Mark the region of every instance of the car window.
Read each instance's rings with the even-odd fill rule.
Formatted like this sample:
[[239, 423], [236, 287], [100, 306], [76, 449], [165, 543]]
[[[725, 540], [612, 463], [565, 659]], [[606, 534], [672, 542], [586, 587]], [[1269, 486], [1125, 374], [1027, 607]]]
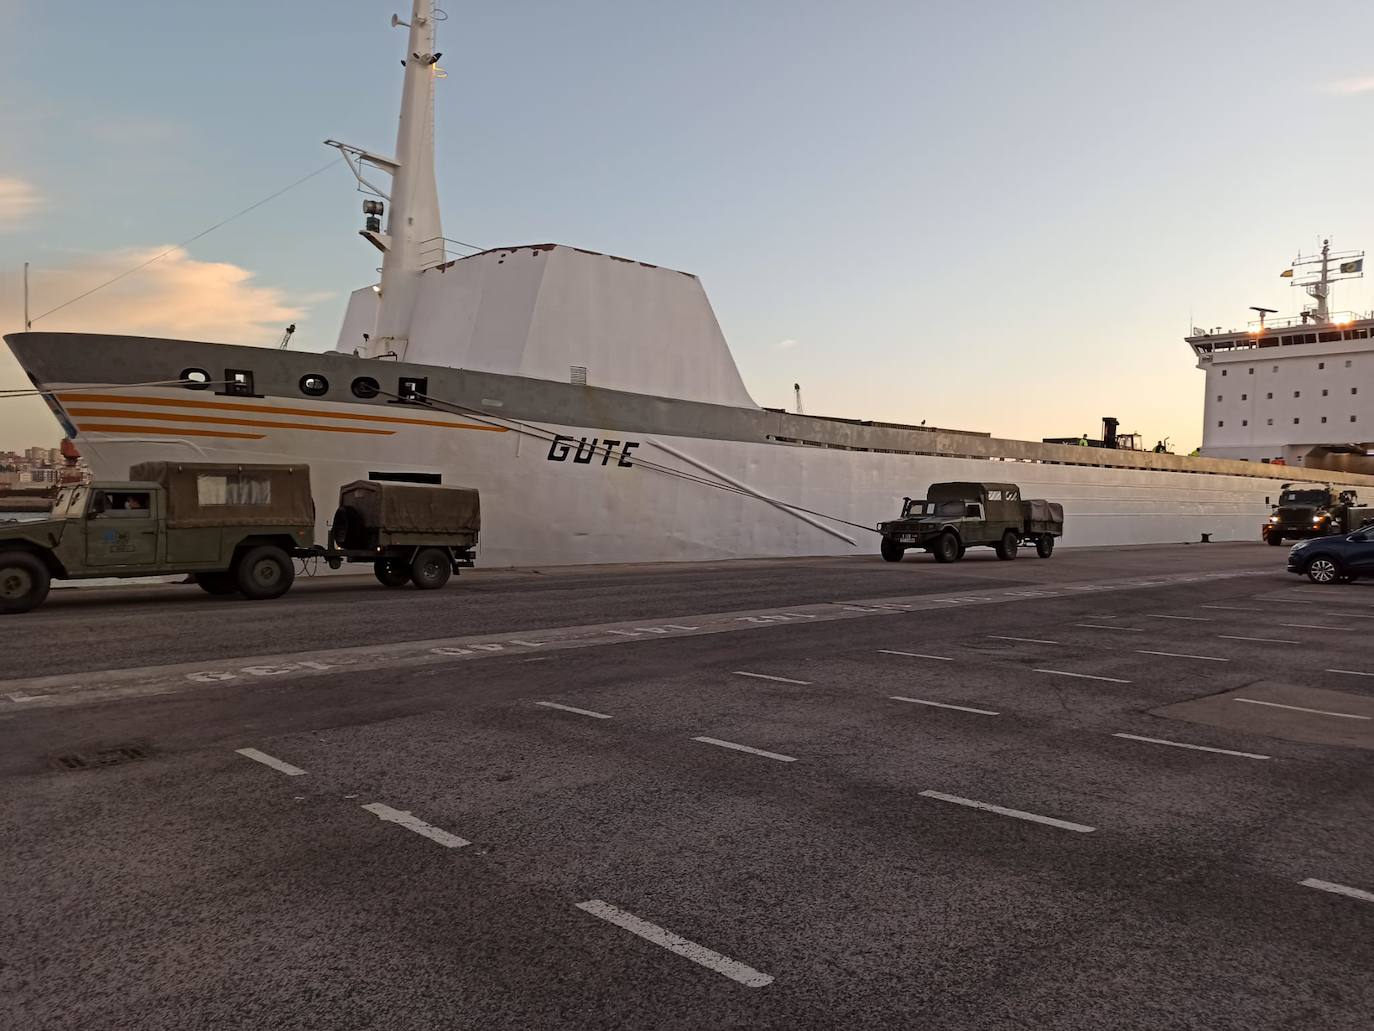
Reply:
[[134, 518], [145, 517], [149, 513], [151, 500], [149, 491], [103, 491], [97, 498], [92, 508], [92, 515], [101, 518]]

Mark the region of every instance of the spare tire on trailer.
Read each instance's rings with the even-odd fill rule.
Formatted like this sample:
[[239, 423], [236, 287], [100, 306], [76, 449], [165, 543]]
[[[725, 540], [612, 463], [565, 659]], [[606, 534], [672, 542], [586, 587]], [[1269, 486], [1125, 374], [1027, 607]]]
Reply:
[[345, 505], [336, 510], [331, 524], [330, 537], [335, 547], [342, 549], [359, 549], [367, 546], [367, 533], [365, 520], [362, 514], [352, 507]]
[[294, 566], [291, 559], [283, 549], [274, 545], [261, 545], [251, 548], [242, 554], [235, 566], [234, 579], [244, 597], [253, 600], [267, 600], [280, 597], [290, 588], [294, 580]]

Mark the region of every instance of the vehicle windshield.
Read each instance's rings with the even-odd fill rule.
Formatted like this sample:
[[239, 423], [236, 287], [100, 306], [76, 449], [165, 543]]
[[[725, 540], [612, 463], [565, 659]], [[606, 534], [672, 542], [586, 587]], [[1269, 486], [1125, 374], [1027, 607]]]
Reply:
[[965, 502], [959, 501], [943, 501], [911, 500], [903, 514], [907, 517], [918, 518], [924, 516], [959, 517], [963, 515], [965, 510]]
[[1327, 493], [1322, 490], [1296, 490], [1283, 492], [1279, 503], [1287, 505], [1325, 505], [1329, 499]]

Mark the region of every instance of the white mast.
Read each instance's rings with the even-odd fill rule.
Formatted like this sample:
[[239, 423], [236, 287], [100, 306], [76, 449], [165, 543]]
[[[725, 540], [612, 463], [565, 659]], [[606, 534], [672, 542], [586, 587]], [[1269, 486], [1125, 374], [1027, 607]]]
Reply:
[[1329, 301], [1331, 286], [1334, 282], [1363, 276], [1364, 251], [1331, 252], [1329, 239], [1323, 239], [1320, 255], [1304, 257], [1300, 254], [1294, 261], [1291, 268], [1281, 275], [1291, 279], [1293, 285], [1302, 287], [1315, 303], [1302, 311], [1302, 319], [1317, 324], [1328, 324], [1331, 320]]
[[[362, 188], [390, 204], [385, 232], [380, 231], [381, 204], [374, 201], [363, 202], [368, 226], [360, 233], [383, 252], [377, 322], [363, 353], [367, 358], [393, 354], [403, 358], [407, 349], [410, 326], [421, 271], [445, 259], [436, 183], [434, 145], [434, 84], [439, 56], [435, 51], [435, 0], [414, 0], [409, 23], [393, 15], [391, 25], [408, 27], [408, 43], [403, 63], [405, 68], [394, 159], [388, 158], [331, 139], [324, 142], [340, 150]], [[391, 192], [387, 193], [363, 176], [369, 165], [391, 175]]]

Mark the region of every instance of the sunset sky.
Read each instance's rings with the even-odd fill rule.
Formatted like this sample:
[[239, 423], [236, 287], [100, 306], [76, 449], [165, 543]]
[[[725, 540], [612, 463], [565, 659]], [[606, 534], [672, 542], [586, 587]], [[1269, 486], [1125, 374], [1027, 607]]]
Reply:
[[[1278, 276], [1298, 250], [1314, 251], [1326, 233], [1340, 249], [1374, 246], [1374, 219], [1364, 182], [1374, 159], [1374, 9], [1365, 3], [1187, 2], [786, 3], [763, 0], [450, 3], [439, 33], [438, 172], [446, 235], [481, 245], [562, 242], [690, 271], [701, 276], [751, 393], [761, 405], [792, 407], [793, 381], [800, 381], [809, 413], [944, 425], [1030, 439], [1096, 432], [1102, 415], [1186, 452], [1200, 441], [1203, 380], [1182, 340], [1190, 325], [1243, 325], [1250, 304], [1296, 312], [1302, 296]], [[31, 261], [35, 315], [191, 236], [328, 162], [330, 136], [388, 153], [393, 150], [404, 32], [387, 25], [395, 6], [368, 0], [240, 1], [232, 4], [0, 0], [0, 331], [21, 329], [21, 263]], [[298, 348], [332, 348], [348, 290], [371, 282], [377, 255], [357, 237], [360, 199], [342, 163], [271, 203], [34, 326], [268, 344], [293, 320]], [[0, 400], [0, 449], [55, 442], [58, 429], [38, 402]], [[1363, 280], [1337, 288], [1335, 308], [1374, 308], [1374, 286]], [[0, 358], [0, 388], [24, 385], [7, 351]]]

